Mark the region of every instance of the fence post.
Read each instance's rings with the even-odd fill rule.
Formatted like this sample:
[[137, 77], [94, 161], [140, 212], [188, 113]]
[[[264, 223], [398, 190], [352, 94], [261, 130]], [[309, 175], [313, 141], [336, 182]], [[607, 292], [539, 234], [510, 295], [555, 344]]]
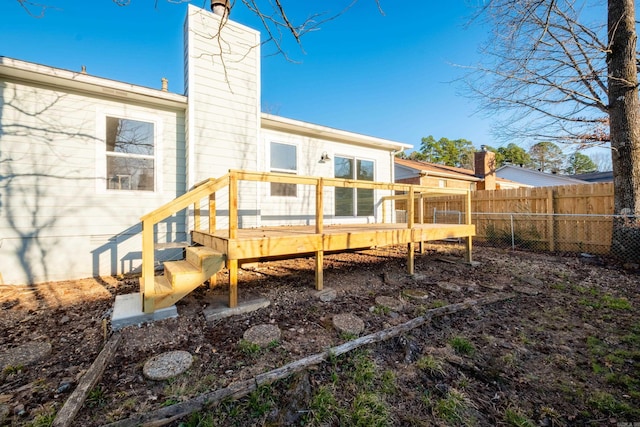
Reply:
[[514, 223], [513, 214], [510, 214], [510, 220], [511, 234], [512, 246], [512, 250], [515, 250], [515, 240]]
[[553, 198], [554, 200], [554, 192], [552, 187], [550, 187], [547, 192], [546, 210], [549, 216], [547, 222], [548, 234], [549, 238], [548, 249], [550, 251], [555, 251], [555, 216]]

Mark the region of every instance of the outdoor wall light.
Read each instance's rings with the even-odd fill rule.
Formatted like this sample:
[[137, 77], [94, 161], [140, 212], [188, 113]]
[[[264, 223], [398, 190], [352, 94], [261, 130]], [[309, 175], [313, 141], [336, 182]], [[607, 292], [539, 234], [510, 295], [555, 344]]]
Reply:
[[331, 160], [331, 159], [326, 151], [321, 154], [320, 163], [324, 163]]

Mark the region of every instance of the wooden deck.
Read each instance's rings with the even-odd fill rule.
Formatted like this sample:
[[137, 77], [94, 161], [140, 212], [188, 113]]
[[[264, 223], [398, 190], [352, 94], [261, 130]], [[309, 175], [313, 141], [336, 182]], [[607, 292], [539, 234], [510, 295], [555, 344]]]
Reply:
[[[466, 245], [466, 259], [471, 262], [472, 238], [475, 234], [475, 227], [471, 222], [471, 199], [469, 190], [432, 188], [413, 185], [260, 172], [231, 171], [223, 177], [204, 181], [185, 194], [142, 217], [142, 277], [140, 281], [140, 291], [143, 296], [143, 312], [150, 313], [178, 299], [210, 277], [215, 280], [215, 272], [207, 266], [225, 262], [229, 272], [229, 307], [237, 306], [237, 285], [239, 261], [306, 256], [315, 255], [315, 283], [318, 290], [323, 288], [323, 259], [325, 252], [336, 252], [402, 244], [407, 244], [407, 268], [410, 275], [414, 272], [415, 243], [452, 238], [464, 238]], [[244, 229], [239, 228], [238, 203], [238, 184], [241, 181], [303, 185], [315, 187], [315, 207], [315, 224], [308, 226], [286, 226]], [[393, 194], [381, 197], [382, 217], [374, 224], [324, 225], [324, 187], [369, 189]], [[211, 249], [205, 251], [187, 247], [187, 257], [184, 261], [164, 263], [165, 277], [155, 277], [155, 224], [191, 206], [193, 214], [192, 242]], [[465, 224], [423, 224], [423, 203], [418, 203], [417, 213], [414, 208], [416, 201], [427, 195], [445, 195], [454, 193], [465, 196]], [[228, 227], [217, 227], [217, 192], [228, 188]], [[394, 205], [397, 200], [405, 201], [407, 223], [394, 223], [394, 214], [385, 216], [384, 204]], [[206, 217], [202, 217], [202, 201], [208, 206]]]

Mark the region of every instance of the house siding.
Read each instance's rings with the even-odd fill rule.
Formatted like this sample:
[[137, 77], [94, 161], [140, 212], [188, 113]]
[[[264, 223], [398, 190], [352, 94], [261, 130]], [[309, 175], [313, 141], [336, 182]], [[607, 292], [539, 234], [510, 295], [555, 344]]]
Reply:
[[[298, 175], [325, 177], [334, 177], [334, 160], [336, 156], [372, 160], [374, 164], [375, 181], [392, 182], [390, 152], [378, 149], [354, 145], [321, 138], [283, 132], [271, 129], [262, 129], [262, 137], [265, 148], [264, 159], [265, 171], [269, 171], [270, 162], [269, 149], [270, 143], [274, 142], [295, 145], [297, 149], [297, 155]], [[297, 192], [297, 197], [279, 197], [270, 195], [270, 184], [264, 183], [259, 186], [261, 205], [261, 225], [279, 225], [284, 223], [290, 225], [306, 225], [315, 223], [315, 187], [298, 185]], [[335, 201], [333, 187], [325, 187], [323, 196], [325, 221], [327, 224], [336, 223], [366, 223], [371, 218], [363, 217], [334, 217]], [[381, 197], [392, 194], [388, 191], [375, 190], [374, 200], [378, 201]], [[375, 210], [375, 217], [381, 220], [383, 207], [376, 203]], [[323, 152], [327, 153], [331, 160], [321, 164], [320, 159]]]
[[[150, 107], [140, 104], [127, 104], [107, 98], [94, 97], [28, 82], [16, 82], [9, 79], [0, 82], [0, 271], [7, 283], [21, 284], [124, 273], [137, 270], [140, 264], [139, 216], [183, 193], [185, 188], [184, 111]], [[157, 142], [162, 151], [157, 157], [156, 170], [162, 172], [156, 183], [157, 192], [107, 191], [104, 176], [99, 178], [100, 163], [104, 161], [104, 136], [98, 134], [99, 122], [114, 111], [123, 117], [155, 117], [163, 134], [157, 134]], [[185, 221], [183, 217], [159, 226], [159, 241], [185, 240]], [[165, 251], [164, 256], [176, 256]]]

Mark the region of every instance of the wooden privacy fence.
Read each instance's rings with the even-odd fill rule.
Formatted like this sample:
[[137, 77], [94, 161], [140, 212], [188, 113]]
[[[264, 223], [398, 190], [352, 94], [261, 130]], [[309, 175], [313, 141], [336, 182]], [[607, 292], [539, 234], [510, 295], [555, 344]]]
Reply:
[[[555, 251], [602, 253], [608, 253], [610, 248], [614, 208], [612, 183], [600, 183], [564, 186], [527, 188], [501, 190], [485, 190], [473, 192], [471, 198], [472, 221], [476, 226], [476, 241], [480, 242], [501, 243], [513, 246], [526, 246], [532, 249]], [[461, 212], [461, 218], [464, 223], [464, 199], [455, 195], [434, 197], [426, 197], [414, 200], [414, 213], [416, 222], [438, 222], [441, 217], [438, 213]], [[398, 201], [395, 209], [406, 210], [406, 201]], [[449, 222], [456, 219], [456, 215], [448, 215]]]

